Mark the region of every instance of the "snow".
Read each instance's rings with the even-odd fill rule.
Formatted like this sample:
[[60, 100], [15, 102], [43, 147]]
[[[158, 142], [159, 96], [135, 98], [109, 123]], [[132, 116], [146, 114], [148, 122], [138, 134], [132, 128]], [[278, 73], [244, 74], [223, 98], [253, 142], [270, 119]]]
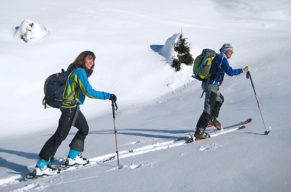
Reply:
[[18, 38], [24, 42], [27, 43], [37, 41], [41, 39], [45, 36], [46, 36], [48, 32], [46, 28], [37, 23], [36, 22], [25, 19], [21, 24], [20, 26], [16, 27], [16, 38]]
[[[288, 121], [290, 115], [291, 79], [289, 62], [291, 58], [291, 3], [286, 0], [273, 1], [245, 0], [228, 1], [224, 0], [187, 1], [152, 1], [119, 1], [111, 0], [98, 2], [86, 0], [82, 1], [72, 0], [38, 2], [33, 0], [28, 0], [24, 3], [13, 0], [2, 2], [1, 8], [0, 28], [1, 92], [0, 179], [0, 191], [174, 191], [289, 191], [291, 167], [290, 128]], [[41, 103], [43, 96], [43, 83], [48, 76], [65, 68], [84, 50], [93, 50], [97, 56], [95, 70], [89, 81], [95, 89], [115, 93], [118, 98], [119, 110], [116, 115], [121, 168], [117, 170], [113, 125], [110, 101], [87, 99], [81, 109], [87, 118], [90, 128], [84, 154], [95, 164], [82, 168], [65, 172], [56, 176], [30, 181], [22, 181], [23, 176], [33, 169], [38, 158], [38, 153], [46, 140], [54, 133], [60, 113], [54, 109], [43, 109]], [[160, 55], [153, 49], [153, 45], [165, 46], [169, 54], [170, 49], [167, 45], [167, 39], [182, 31], [191, 45], [191, 52], [193, 56], [199, 55], [204, 47], [218, 50], [223, 43], [231, 43], [234, 48], [234, 53], [229, 63], [236, 69], [248, 65], [252, 67], [252, 76], [264, 118], [268, 127], [273, 127], [268, 137], [264, 135], [264, 128], [250, 81], [243, 75], [225, 78], [221, 91], [225, 99], [219, 118], [223, 125], [229, 125], [253, 117], [253, 122], [244, 129], [187, 145], [181, 140], [192, 133], [203, 108], [200, 83], [192, 78], [192, 68], [185, 66], [177, 73], [166, 63], [169, 57]], [[16, 36], [16, 29], [25, 19], [36, 22], [50, 32], [36, 41], [25, 43]], [[77, 129], [73, 129], [56, 154], [56, 164], [63, 162], [68, 152], [68, 146]], [[104, 162], [108, 157], [113, 160]]]
[[152, 45], [151, 48], [155, 51], [157, 52], [164, 57], [165, 57], [165, 61], [171, 66], [172, 64], [172, 60], [177, 57], [174, 50], [174, 46], [178, 39], [180, 34], [178, 32], [167, 39], [164, 45]]

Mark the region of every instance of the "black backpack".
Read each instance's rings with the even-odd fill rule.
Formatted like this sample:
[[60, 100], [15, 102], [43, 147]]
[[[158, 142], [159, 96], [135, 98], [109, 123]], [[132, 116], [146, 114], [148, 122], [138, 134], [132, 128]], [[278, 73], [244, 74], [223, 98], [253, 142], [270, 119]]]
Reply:
[[50, 75], [46, 80], [44, 86], [44, 92], [45, 96], [43, 100], [44, 109], [45, 108], [47, 108], [47, 105], [54, 108], [61, 108], [61, 106], [65, 106], [72, 107], [78, 103], [75, 101], [69, 100], [64, 98], [64, 96], [69, 77], [72, 73], [74, 71], [64, 71], [64, 69], [62, 69], [61, 73], [58, 73]]

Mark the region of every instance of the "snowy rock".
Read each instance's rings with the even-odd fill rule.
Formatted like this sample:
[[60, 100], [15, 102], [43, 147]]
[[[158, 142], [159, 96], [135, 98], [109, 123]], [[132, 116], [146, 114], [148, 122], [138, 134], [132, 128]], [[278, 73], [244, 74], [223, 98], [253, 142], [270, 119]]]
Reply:
[[16, 37], [19, 38], [26, 43], [31, 42], [33, 42], [41, 39], [48, 34], [48, 30], [43, 26], [33, 21], [27, 19], [23, 21], [20, 26], [16, 27]]

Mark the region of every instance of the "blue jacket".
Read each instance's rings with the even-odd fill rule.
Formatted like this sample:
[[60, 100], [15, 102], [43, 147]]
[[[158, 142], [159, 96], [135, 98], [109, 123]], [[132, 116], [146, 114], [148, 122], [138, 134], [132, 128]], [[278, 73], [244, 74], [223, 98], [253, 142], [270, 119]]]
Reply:
[[[67, 99], [76, 101], [79, 104], [83, 104], [85, 100], [86, 96], [90, 98], [103, 99], [101, 100], [109, 99], [110, 97], [110, 93], [103, 92], [94, 90], [90, 84], [87, 77], [86, 71], [82, 68], [77, 68], [69, 77], [68, 83], [65, 92], [65, 98]], [[69, 107], [63, 106], [63, 108], [67, 108]]]
[[219, 86], [221, 85], [224, 78], [225, 73], [230, 76], [238, 75], [242, 73], [244, 71], [241, 69], [232, 69], [232, 68], [229, 64], [226, 56], [224, 53], [220, 53], [219, 56], [218, 54], [212, 64], [210, 71], [211, 75], [208, 82], [210, 84], [214, 84]]

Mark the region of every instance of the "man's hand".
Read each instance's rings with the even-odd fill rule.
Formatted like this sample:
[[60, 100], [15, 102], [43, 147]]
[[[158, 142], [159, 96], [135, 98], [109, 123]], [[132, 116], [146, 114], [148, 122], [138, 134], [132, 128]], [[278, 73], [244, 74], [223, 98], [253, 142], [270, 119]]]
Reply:
[[243, 71], [244, 73], [249, 72], [251, 71], [251, 67], [249, 66], [247, 66], [243, 68]]

